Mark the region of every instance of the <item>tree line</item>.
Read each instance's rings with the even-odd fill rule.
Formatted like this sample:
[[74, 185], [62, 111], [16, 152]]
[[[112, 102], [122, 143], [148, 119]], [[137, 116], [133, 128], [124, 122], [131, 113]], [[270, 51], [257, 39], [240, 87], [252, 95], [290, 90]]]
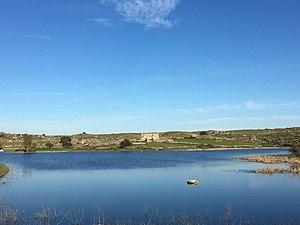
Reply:
[[[33, 135], [28, 134], [24, 134], [23, 136], [23, 140], [24, 152], [34, 152], [37, 148], [37, 143], [33, 141]], [[61, 137], [60, 138], [59, 143], [62, 147], [64, 149], [71, 149], [72, 147], [72, 138], [69, 136], [63, 136]], [[132, 146], [132, 142], [128, 139], [125, 139], [119, 143], [119, 148], [124, 149], [129, 147]], [[44, 147], [48, 149], [52, 149], [54, 146], [54, 144], [48, 141], [48, 142], [44, 144]]]
[[[32, 152], [36, 150], [37, 149], [37, 145], [36, 142], [33, 141], [33, 135], [25, 134], [23, 136], [23, 141], [24, 151], [27, 152]], [[67, 136], [62, 136], [60, 139], [59, 144], [61, 144], [62, 148], [67, 149], [73, 148], [72, 147], [72, 141], [71, 137]], [[48, 141], [44, 146], [46, 147], [44, 148], [50, 149], [54, 147], [54, 144]]]

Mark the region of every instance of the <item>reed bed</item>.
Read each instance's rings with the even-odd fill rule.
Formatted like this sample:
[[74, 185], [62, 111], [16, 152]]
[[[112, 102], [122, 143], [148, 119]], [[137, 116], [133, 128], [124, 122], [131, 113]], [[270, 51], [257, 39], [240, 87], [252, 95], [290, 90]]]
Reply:
[[140, 212], [136, 212], [136, 216], [124, 218], [120, 218], [108, 216], [103, 210], [102, 206], [98, 203], [94, 208], [94, 214], [93, 218], [85, 218], [83, 211], [75, 211], [69, 210], [60, 214], [53, 206], [47, 208], [43, 207], [31, 216], [26, 216], [24, 212], [13, 209], [0, 204], [0, 225], [245, 225], [254, 224], [261, 225], [270, 224], [279, 225], [299, 224], [299, 221], [288, 220], [282, 221], [278, 221], [275, 223], [270, 223], [270, 221], [252, 218], [248, 219], [243, 213], [235, 214], [230, 206], [226, 206], [224, 210], [219, 213], [210, 214], [197, 212], [191, 216], [189, 213], [183, 212], [173, 216], [165, 217], [160, 216], [158, 210], [154, 210], [144, 209]]
[[276, 174], [280, 173], [283, 174], [288, 173], [300, 175], [300, 158], [296, 156], [292, 155], [287, 155], [283, 156], [279, 155], [277, 156], [251, 156], [241, 157], [240, 159], [249, 161], [270, 164], [288, 164], [289, 166], [288, 168], [268, 167], [255, 170], [256, 173], [267, 174]]

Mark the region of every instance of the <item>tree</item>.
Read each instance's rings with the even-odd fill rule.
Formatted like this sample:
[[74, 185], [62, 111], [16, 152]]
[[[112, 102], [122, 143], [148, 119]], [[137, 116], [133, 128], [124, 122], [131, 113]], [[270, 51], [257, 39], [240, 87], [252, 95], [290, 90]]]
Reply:
[[206, 131], [200, 131], [200, 135], [208, 135], [208, 132]]
[[33, 142], [32, 141], [33, 137], [32, 135], [24, 134], [23, 137], [23, 143], [25, 151], [32, 151], [33, 146]]
[[5, 133], [4, 132], [0, 132], [0, 138], [4, 138], [5, 137]]
[[50, 149], [54, 146], [51, 142], [47, 142], [45, 145], [46, 148]]
[[59, 142], [62, 146], [64, 148], [71, 148], [72, 147], [71, 138], [72, 137], [67, 136], [63, 136], [60, 138], [60, 142]]
[[126, 148], [132, 145], [132, 142], [130, 140], [126, 139], [124, 139], [121, 143], [120, 141], [119, 147], [123, 149], [124, 148]]

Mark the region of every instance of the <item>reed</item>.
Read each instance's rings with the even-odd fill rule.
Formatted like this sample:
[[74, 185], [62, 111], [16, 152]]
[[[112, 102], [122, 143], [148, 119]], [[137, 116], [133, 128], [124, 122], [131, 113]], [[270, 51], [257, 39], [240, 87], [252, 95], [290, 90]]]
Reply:
[[277, 156], [251, 156], [241, 157], [242, 160], [247, 160], [247, 161], [263, 163], [270, 164], [289, 164], [289, 166], [290, 167], [286, 168], [268, 167], [255, 170], [256, 173], [267, 174], [286, 173], [288, 173], [300, 175], [300, 158], [294, 155], [290, 155], [284, 156], [281, 155]]
[[[68, 210], [64, 212], [57, 212], [54, 206], [46, 207], [42, 206], [33, 216], [26, 216], [23, 212], [7, 207], [3, 204], [0, 204], [0, 225], [84, 225], [88, 224], [93, 225], [153, 225], [194, 225], [198, 224], [207, 225], [231, 225], [262, 224], [266, 224], [266, 221], [259, 220], [251, 217], [251, 220], [245, 216], [243, 212], [236, 214], [230, 206], [226, 206], [222, 212], [209, 214], [210, 213], [204, 213], [197, 211], [192, 214], [186, 212], [182, 212], [174, 215], [175, 216], [164, 217], [159, 214], [159, 210], [155, 209], [142, 208], [140, 212], [135, 212], [135, 216], [121, 218], [109, 216], [105, 212], [101, 204], [96, 204], [94, 208], [94, 214], [93, 218], [88, 218], [84, 216], [83, 210], [78, 212], [79, 211]], [[276, 221], [279, 222], [274, 224], [295, 224], [295, 221], [289, 220], [287, 221]]]

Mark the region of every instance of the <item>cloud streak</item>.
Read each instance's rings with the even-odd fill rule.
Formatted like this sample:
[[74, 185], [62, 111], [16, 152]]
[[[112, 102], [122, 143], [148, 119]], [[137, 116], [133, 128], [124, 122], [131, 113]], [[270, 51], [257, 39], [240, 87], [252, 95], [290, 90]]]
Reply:
[[93, 23], [97, 25], [105, 26], [108, 27], [113, 25], [112, 21], [108, 18], [97, 17], [93, 18], [87, 18], [87, 21]]
[[38, 34], [33, 34], [28, 33], [21, 35], [25, 38], [31, 39], [31, 38], [43, 40], [49, 41], [52, 40], [52, 37], [46, 35]]
[[133, 23], [144, 25], [146, 29], [157, 28], [159, 27], [168, 28], [172, 27], [176, 22], [168, 18], [170, 13], [174, 11], [180, 0], [102, 0], [100, 3], [110, 2], [114, 5], [116, 11], [122, 16], [124, 20], [128, 22]]
[[273, 115], [262, 117], [261, 116], [257, 117], [220, 117], [210, 118], [198, 120], [193, 120], [178, 122], [177, 125], [185, 127], [189, 127], [190, 130], [197, 130], [202, 129], [200, 130], [210, 129], [221, 130], [244, 129], [257, 129], [281, 127], [292, 127], [299, 126], [300, 120], [300, 115], [293, 115], [287, 114], [289, 115]]
[[231, 111], [244, 110], [252, 111], [259, 110], [266, 110], [270, 109], [281, 108], [292, 107], [297, 106], [296, 102], [276, 103], [262, 103], [252, 100], [248, 101], [243, 104], [225, 104], [209, 106], [200, 107], [192, 109], [183, 108], [179, 109], [176, 110], [177, 113], [192, 114], [206, 113], [221, 112], [227, 111], [227, 112]]
[[300, 120], [300, 116], [296, 115], [271, 115], [273, 116], [261, 117], [228, 117], [212, 118], [204, 119], [200, 120], [190, 121], [181, 122], [181, 124], [218, 124], [223, 123], [242, 122], [251, 122], [249, 123], [256, 122], [260, 122], [258, 123], [265, 122], [283, 122], [287, 121]]

